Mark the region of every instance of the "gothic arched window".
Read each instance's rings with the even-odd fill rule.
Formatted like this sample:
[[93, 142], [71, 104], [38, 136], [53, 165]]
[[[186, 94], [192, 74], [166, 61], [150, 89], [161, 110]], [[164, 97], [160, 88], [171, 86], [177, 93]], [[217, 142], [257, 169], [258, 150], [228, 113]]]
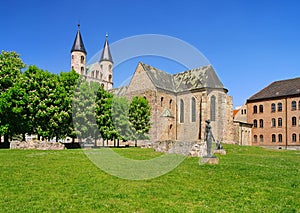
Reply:
[[210, 103], [211, 101], [210, 108], [211, 108], [210, 113], [210, 119], [211, 121], [215, 121], [216, 119], [216, 97], [214, 96], [212, 96], [211, 99]]
[[169, 109], [172, 109], [172, 99], [170, 99], [169, 104]]
[[194, 122], [196, 121], [196, 99], [193, 97], [192, 96], [191, 103], [191, 121]]
[[184, 123], [184, 102], [181, 98], [180, 103], [180, 121], [179, 119], [180, 123]]

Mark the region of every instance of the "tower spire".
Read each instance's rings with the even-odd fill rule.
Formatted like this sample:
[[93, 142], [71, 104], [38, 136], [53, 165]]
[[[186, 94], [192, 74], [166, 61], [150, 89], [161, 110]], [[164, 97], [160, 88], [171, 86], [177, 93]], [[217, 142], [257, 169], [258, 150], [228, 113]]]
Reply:
[[79, 51], [84, 53], [87, 54], [86, 50], [84, 46], [84, 45], [80, 31], [80, 24], [78, 21], [78, 29], [73, 45], [71, 51], [71, 53], [75, 51]]
[[108, 33], [106, 33], [106, 38], [105, 43], [103, 48], [102, 53], [100, 60], [100, 62], [104, 61], [108, 61], [112, 63], [113, 63], [112, 57], [110, 51], [108, 40]]

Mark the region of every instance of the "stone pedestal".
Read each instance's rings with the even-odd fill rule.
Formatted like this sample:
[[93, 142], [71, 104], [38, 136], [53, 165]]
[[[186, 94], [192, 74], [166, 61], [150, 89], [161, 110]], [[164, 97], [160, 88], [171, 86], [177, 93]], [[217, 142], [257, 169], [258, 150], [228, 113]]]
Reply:
[[199, 163], [200, 165], [205, 164], [219, 164], [219, 159], [217, 157], [211, 156], [213, 157], [206, 157], [200, 158]]
[[215, 154], [226, 155], [226, 151], [223, 149], [215, 149], [217, 150], [213, 150], [213, 154]]

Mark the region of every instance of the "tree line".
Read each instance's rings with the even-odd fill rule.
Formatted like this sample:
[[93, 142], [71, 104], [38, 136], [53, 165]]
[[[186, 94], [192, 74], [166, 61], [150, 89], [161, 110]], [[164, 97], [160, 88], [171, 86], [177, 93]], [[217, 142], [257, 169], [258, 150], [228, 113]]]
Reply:
[[111, 93], [103, 89], [98, 82], [88, 82], [73, 70], [69, 72], [62, 72], [57, 75], [41, 69], [33, 65], [26, 67], [19, 55], [15, 52], [10, 52], [2, 51], [0, 55], [0, 135], [4, 137], [4, 142], [8, 143], [13, 136], [22, 136], [22, 140], [25, 140], [25, 134], [38, 135], [38, 139], [42, 138], [48, 140], [56, 138], [56, 140], [68, 137], [80, 139], [79, 141], [91, 138], [96, 140], [100, 138], [104, 140], [137, 140], [146, 138], [151, 126], [150, 119], [150, 107], [146, 99], [139, 97], [134, 97], [131, 102], [124, 97], [116, 97]]

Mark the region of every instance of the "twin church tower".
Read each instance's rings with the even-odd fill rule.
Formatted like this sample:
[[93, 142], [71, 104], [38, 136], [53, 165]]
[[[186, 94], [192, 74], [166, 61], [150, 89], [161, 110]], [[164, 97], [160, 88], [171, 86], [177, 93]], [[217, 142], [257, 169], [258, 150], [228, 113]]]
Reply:
[[96, 62], [87, 66], [86, 62], [86, 58], [87, 54], [80, 31], [80, 26], [78, 23], [78, 29], [71, 51], [71, 69], [76, 71], [76, 72], [84, 77], [87, 81], [91, 81], [98, 82], [106, 90], [112, 89], [113, 85], [113, 62], [108, 42], [108, 37], [106, 34], [106, 38], [100, 59]]

